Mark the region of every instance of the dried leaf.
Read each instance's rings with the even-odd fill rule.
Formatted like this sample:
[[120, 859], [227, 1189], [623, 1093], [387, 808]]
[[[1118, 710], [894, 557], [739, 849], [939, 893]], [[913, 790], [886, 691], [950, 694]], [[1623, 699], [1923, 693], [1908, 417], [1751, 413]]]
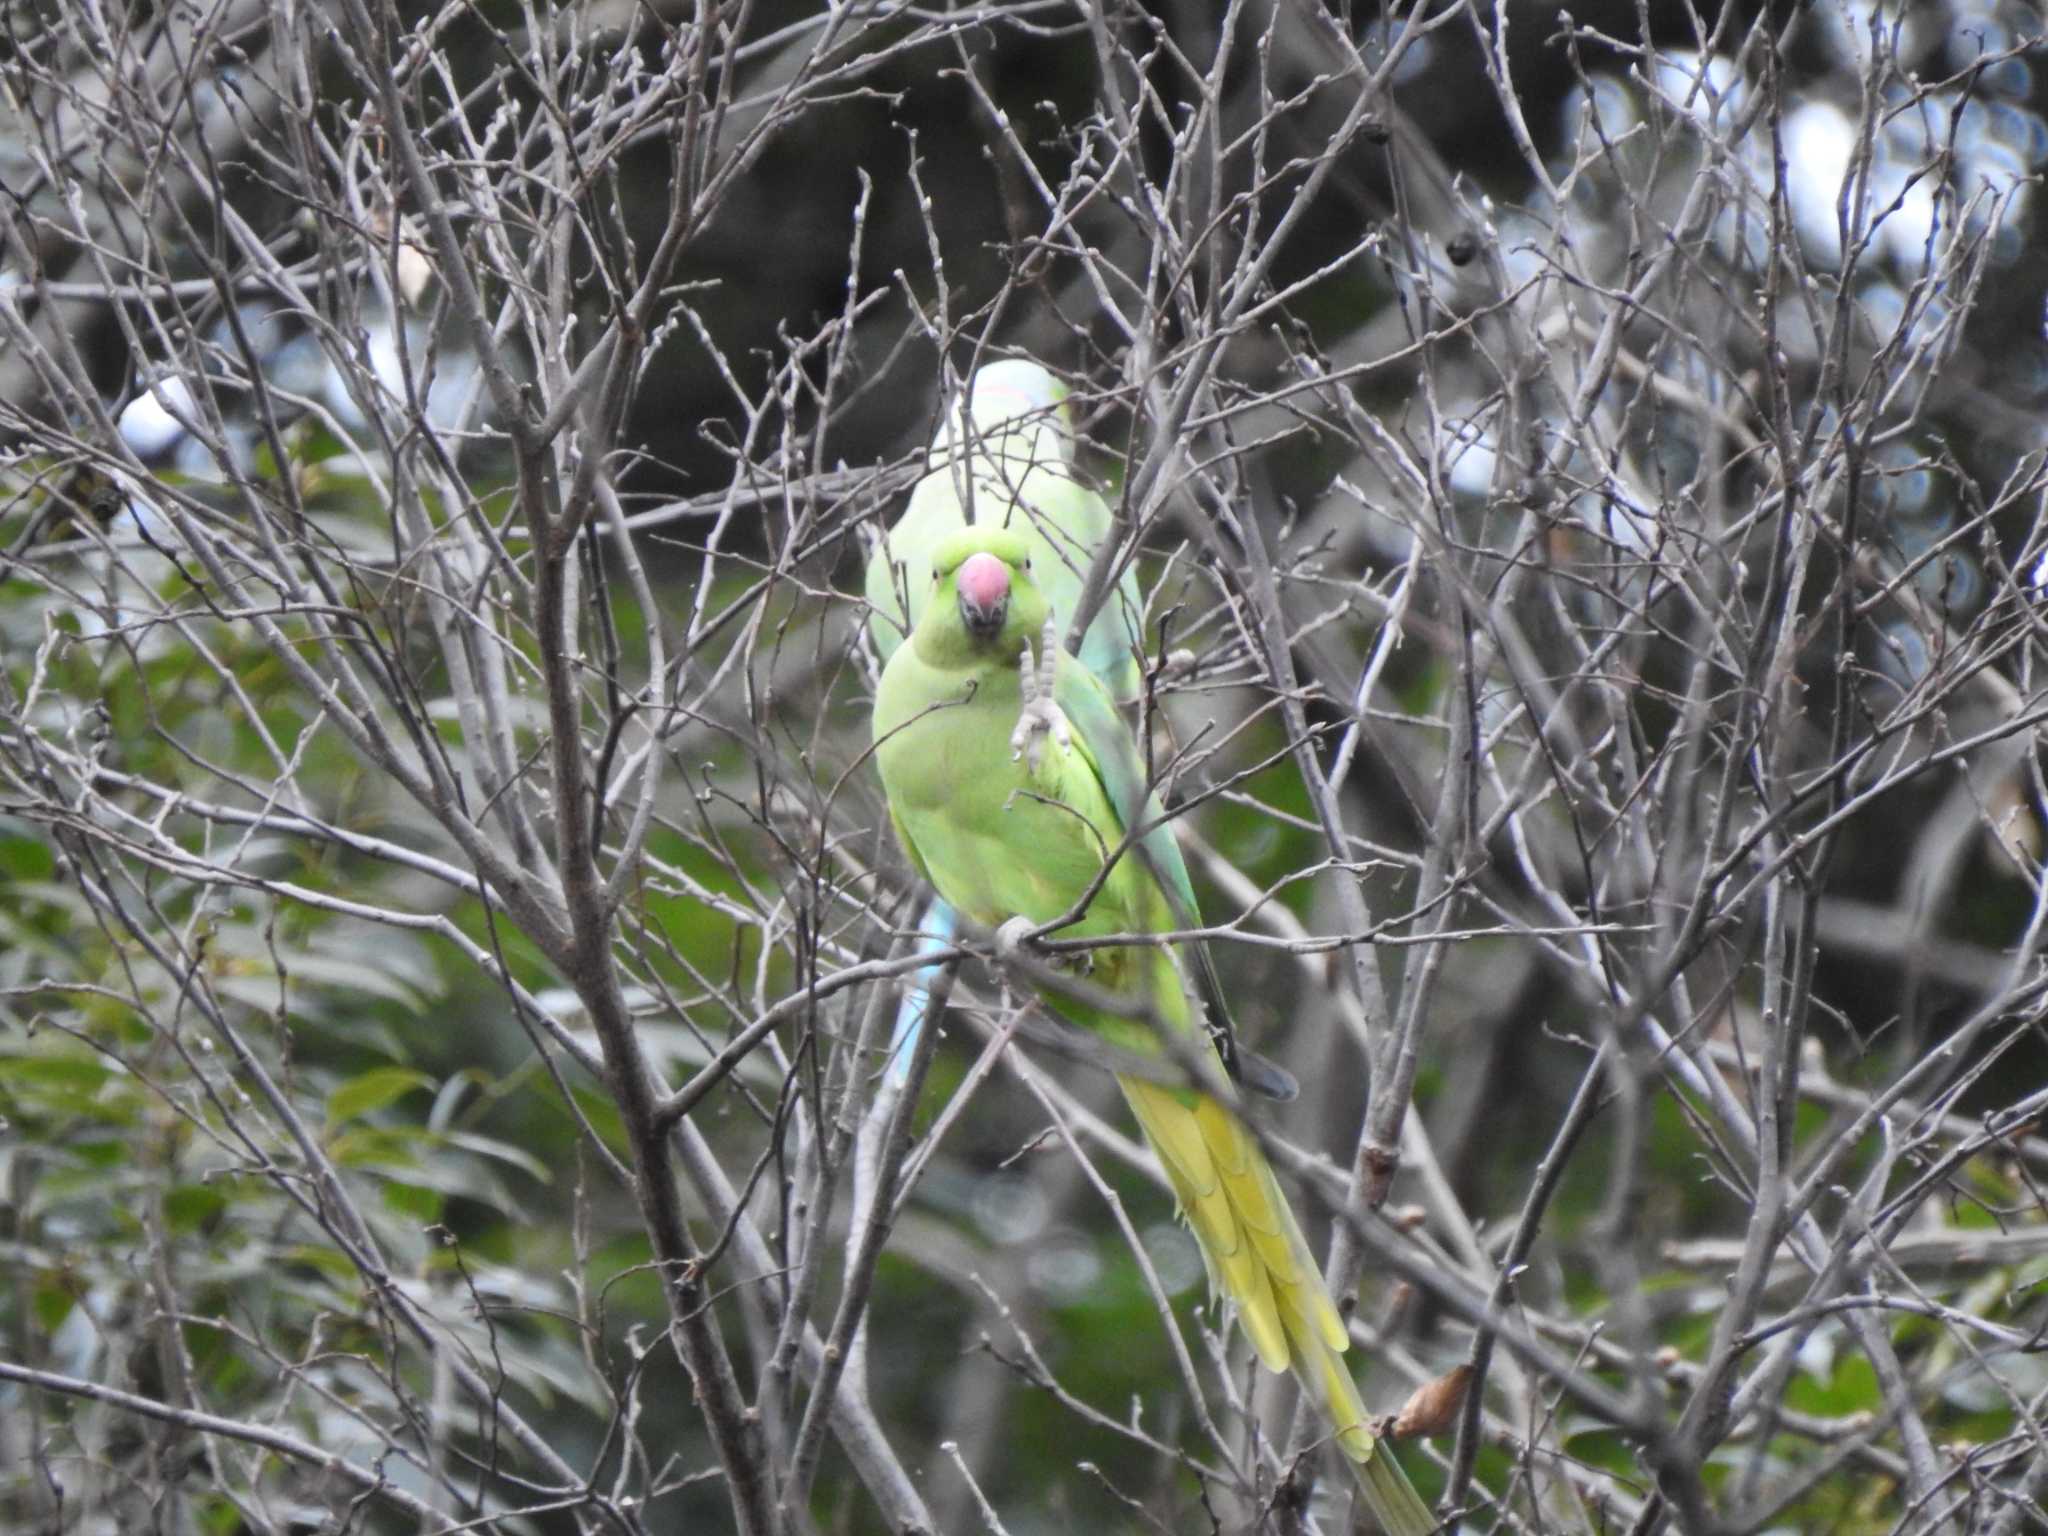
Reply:
[[1394, 1440], [1438, 1436], [1449, 1430], [1457, 1419], [1473, 1374], [1470, 1364], [1460, 1364], [1441, 1376], [1417, 1388], [1393, 1419], [1388, 1433]]

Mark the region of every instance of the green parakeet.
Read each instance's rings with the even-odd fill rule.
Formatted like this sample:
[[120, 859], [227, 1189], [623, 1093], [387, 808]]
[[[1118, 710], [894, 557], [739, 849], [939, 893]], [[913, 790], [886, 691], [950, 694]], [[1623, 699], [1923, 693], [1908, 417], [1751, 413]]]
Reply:
[[[1004, 359], [976, 369], [964, 401], [951, 403], [931, 446], [927, 472], [914, 487], [904, 514], [873, 550], [865, 574], [869, 633], [885, 665], [922, 614], [931, 592], [931, 553], [936, 544], [970, 524], [1011, 527], [1026, 536], [1042, 590], [1064, 616], [1075, 612], [1094, 555], [1115, 530], [1110, 508], [1073, 471], [1075, 442], [1067, 389], [1048, 369], [1026, 359]], [[1141, 686], [1142, 606], [1135, 571], [1128, 568], [1095, 614], [1081, 645], [1081, 657], [1120, 701], [1135, 698]], [[913, 1043], [926, 1015], [934, 973], [921, 969], [907, 985], [889, 1047], [889, 1076], [899, 1082], [908, 1069]], [[920, 918], [921, 945], [927, 952], [944, 947], [954, 934], [954, 914], [941, 897]]]
[[[930, 552], [932, 592], [908, 642], [895, 651], [879, 683], [874, 716], [876, 756], [895, 829], [911, 858], [949, 904], [982, 926], [1050, 923], [1069, 913], [1101, 876], [1085, 912], [1060, 931], [1061, 938], [1168, 932], [1198, 924], [1193, 888], [1157, 796], [1149, 790], [1137, 746], [1101, 679], [1051, 642], [1034, 663], [1029, 642], [1055, 633], [1037, 573], [1033, 541], [1018, 532], [976, 526], [938, 542]], [[1329, 1415], [1374, 1517], [1394, 1536], [1423, 1536], [1436, 1525], [1391, 1454], [1379, 1448], [1342, 1357], [1349, 1336], [1292, 1213], [1256, 1140], [1226, 1106], [1199, 1090], [1119, 1075], [1118, 1083], [1164, 1168], [1208, 1264], [1212, 1285], [1229, 1296], [1254, 1347], [1268, 1369], [1293, 1371]], [[1086, 981], [1132, 1001], [1207, 1052], [1188, 990], [1171, 948], [1110, 946], [1092, 950]], [[1159, 1056], [1163, 1045], [1147, 1020], [1104, 1013], [1048, 988], [1045, 1004], [1123, 1050]]]

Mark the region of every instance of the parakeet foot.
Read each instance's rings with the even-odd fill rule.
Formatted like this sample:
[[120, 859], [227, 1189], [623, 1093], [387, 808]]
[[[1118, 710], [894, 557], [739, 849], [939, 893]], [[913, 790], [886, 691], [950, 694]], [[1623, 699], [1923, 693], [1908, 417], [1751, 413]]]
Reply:
[[1072, 746], [1070, 724], [1054, 698], [1060, 640], [1054, 619], [1048, 616], [1038, 657], [1034, 659], [1028, 640], [1023, 647], [1020, 668], [1023, 705], [1010, 741], [1013, 759], [1024, 758], [1034, 775], [1039, 769], [1045, 737], [1049, 734], [1063, 750]]

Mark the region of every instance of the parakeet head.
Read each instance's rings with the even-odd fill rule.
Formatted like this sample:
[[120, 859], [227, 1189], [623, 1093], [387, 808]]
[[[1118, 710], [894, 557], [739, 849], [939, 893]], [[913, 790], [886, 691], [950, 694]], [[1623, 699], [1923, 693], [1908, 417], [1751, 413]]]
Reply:
[[[1019, 427], [1041, 440], [1035, 456], [1042, 461], [1068, 463], [1073, 458], [1073, 427], [1066, 386], [1043, 366], [1025, 359], [1004, 359], [976, 369], [968, 389], [965, 414], [977, 439], [998, 439]], [[963, 432], [961, 401], [950, 404], [934, 440], [931, 456], [934, 461], [942, 459], [958, 444]]]
[[928, 628], [936, 639], [962, 634], [969, 650], [1012, 652], [1043, 629], [1049, 609], [1033, 578], [1027, 542], [1018, 532], [978, 525], [961, 530], [940, 543], [933, 552], [934, 597], [919, 628], [921, 638]]

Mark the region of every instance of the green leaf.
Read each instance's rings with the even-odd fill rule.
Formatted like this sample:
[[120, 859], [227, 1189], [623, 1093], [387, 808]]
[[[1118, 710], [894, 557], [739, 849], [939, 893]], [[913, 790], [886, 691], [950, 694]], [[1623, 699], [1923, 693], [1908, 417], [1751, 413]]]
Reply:
[[435, 1223], [442, 1219], [446, 1198], [438, 1191], [417, 1184], [395, 1181], [384, 1183], [382, 1190], [382, 1199], [387, 1208], [396, 1214], [413, 1218], [423, 1223]]
[[552, 1170], [544, 1162], [522, 1149], [503, 1141], [469, 1132], [451, 1131], [440, 1134], [439, 1139], [448, 1145], [503, 1162], [519, 1169], [544, 1184], [552, 1182]]
[[423, 1133], [412, 1127], [359, 1126], [332, 1137], [329, 1143], [330, 1155], [337, 1166], [390, 1173], [401, 1172], [409, 1175], [420, 1168], [419, 1150], [424, 1143]]
[[74, 1299], [68, 1290], [56, 1284], [42, 1284], [35, 1289], [32, 1307], [34, 1319], [39, 1330], [46, 1334], [54, 1333], [62, 1324], [72, 1310]]
[[181, 1234], [194, 1232], [216, 1219], [226, 1210], [226, 1197], [212, 1186], [188, 1184], [175, 1187], [165, 1195], [164, 1204], [166, 1218], [172, 1231]]
[[397, 1067], [381, 1067], [366, 1072], [340, 1085], [329, 1096], [327, 1103], [327, 1121], [329, 1130], [384, 1108], [409, 1092], [432, 1087], [434, 1080], [425, 1073], [413, 1069]]
[[1861, 1354], [1844, 1353], [1824, 1383], [1807, 1376], [1797, 1376], [1788, 1384], [1785, 1402], [1797, 1411], [1823, 1416], [1838, 1417], [1883, 1408], [1883, 1396], [1872, 1367]]
[[335, 1249], [312, 1244], [299, 1244], [280, 1249], [278, 1259], [281, 1264], [302, 1266], [324, 1274], [331, 1279], [344, 1282], [356, 1279], [358, 1272], [354, 1264], [344, 1255]]

